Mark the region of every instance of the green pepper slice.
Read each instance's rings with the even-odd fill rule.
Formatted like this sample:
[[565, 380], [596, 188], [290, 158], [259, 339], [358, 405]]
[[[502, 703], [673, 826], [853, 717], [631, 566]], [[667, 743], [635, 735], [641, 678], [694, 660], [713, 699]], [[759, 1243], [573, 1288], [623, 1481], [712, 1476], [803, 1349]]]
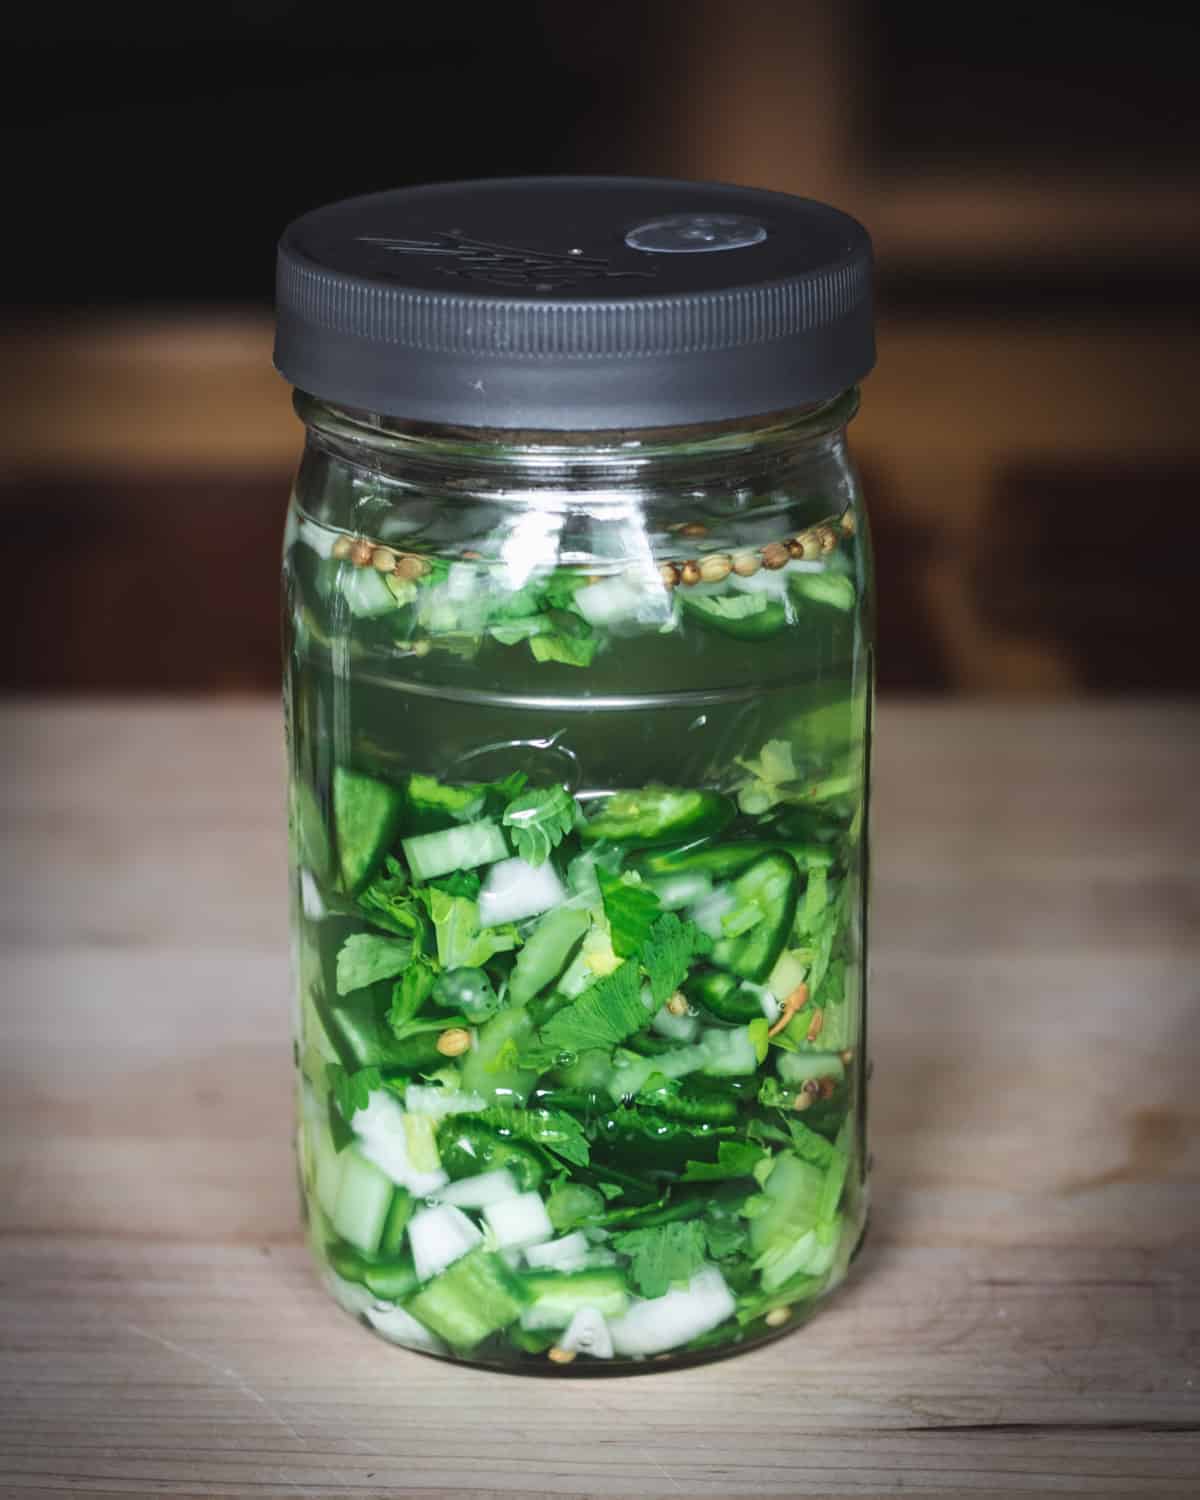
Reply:
[[683, 991], [687, 998], [717, 1019], [731, 1023], [746, 1023], [764, 1015], [759, 998], [751, 992], [743, 989], [741, 980], [735, 975], [721, 970], [706, 970], [693, 974], [684, 982]]
[[[735, 903], [731, 926], [738, 935], [717, 940], [711, 956], [713, 964], [745, 979], [760, 982], [769, 975], [785, 945], [793, 923], [801, 881], [795, 861], [789, 854], [777, 851], [764, 856], [746, 869], [733, 883], [731, 888]], [[743, 925], [749, 917], [754, 919], [752, 925]]]
[[672, 788], [660, 785], [616, 792], [604, 799], [599, 810], [580, 828], [580, 837], [585, 844], [606, 840], [632, 848], [642, 848], [682, 842], [693, 842], [716, 835], [733, 820], [736, 809], [729, 799], [713, 791]]

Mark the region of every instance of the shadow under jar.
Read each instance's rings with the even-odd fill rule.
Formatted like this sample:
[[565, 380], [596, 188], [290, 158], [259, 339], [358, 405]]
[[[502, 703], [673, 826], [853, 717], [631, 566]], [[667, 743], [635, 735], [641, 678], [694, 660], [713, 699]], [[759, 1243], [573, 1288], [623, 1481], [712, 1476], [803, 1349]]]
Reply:
[[748, 1348], [797, 1326], [844, 1277], [866, 1220], [864, 1030], [868, 778], [872, 680], [870, 553], [844, 431], [872, 359], [869, 241], [860, 226], [829, 207], [781, 195], [701, 184], [591, 178], [452, 184], [354, 199], [300, 218], [281, 241], [277, 365], [292, 382], [308, 437], [286, 533], [284, 581], [299, 1161], [308, 1234], [324, 1281], [339, 1303], [396, 1344], [488, 1367], [571, 1374], [659, 1370]]

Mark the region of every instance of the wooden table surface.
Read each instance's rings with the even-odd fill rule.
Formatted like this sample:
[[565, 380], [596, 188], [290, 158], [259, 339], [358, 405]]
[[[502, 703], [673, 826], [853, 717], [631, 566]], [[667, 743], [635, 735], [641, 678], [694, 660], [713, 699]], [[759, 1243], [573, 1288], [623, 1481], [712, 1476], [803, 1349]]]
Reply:
[[873, 1018], [875, 1206], [870, 1242], [851, 1284], [810, 1327], [762, 1351], [696, 1370], [606, 1381], [532, 1380], [462, 1370], [387, 1347], [359, 1330], [316, 1286], [299, 1239], [291, 1150], [281, 734], [275, 703], [140, 705], [68, 703], [4, 708], [0, 730], [4, 858], [0, 1231], [0, 1495], [545, 1497], [1143, 1495], [1200, 1495], [1200, 1062], [1197, 960], [1200, 955], [1200, 710], [1179, 706], [883, 705], [879, 715]]

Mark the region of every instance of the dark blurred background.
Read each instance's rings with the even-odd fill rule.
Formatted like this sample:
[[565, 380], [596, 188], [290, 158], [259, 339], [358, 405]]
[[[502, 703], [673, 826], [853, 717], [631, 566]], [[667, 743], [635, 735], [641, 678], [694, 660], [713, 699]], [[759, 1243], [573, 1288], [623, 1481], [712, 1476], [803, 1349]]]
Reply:
[[0, 685], [9, 690], [269, 690], [277, 684], [277, 574], [280, 527], [301, 434], [269, 355], [274, 240], [291, 217], [331, 198], [439, 178], [573, 171], [622, 171], [732, 180], [823, 197], [860, 216], [875, 235], [879, 263], [880, 355], [854, 435], [874, 520], [880, 571], [882, 687], [968, 693], [1197, 692], [1200, 660], [1183, 623], [1200, 550], [1197, 311], [1200, 306], [1200, 117], [1191, 8], [1073, 3], [966, 8], [924, 4], [697, 3], [408, 7], [329, 0], [248, 0], [224, 6], [45, 10], [6, 24], [0, 138], [7, 181], [1, 549], [18, 610]]

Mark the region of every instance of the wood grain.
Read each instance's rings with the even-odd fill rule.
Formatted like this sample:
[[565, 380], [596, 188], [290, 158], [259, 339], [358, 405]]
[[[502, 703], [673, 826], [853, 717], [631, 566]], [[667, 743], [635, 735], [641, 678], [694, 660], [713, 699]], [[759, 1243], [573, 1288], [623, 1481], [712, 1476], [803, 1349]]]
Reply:
[[324, 1298], [299, 1246], [291, 1161], [281, 742], [276, 704], [14, 705], [0, 711], [0, 825], [5, 843], [0, 1036], [0, 1495], [636, 1497], [767, 1495], [1196, 1495], [1200, 1490], [1200, 1106], [1195, 1088], [1200, 891], [1200, 816], [1193, 789], [1200, 711], [1184, 706], [882, 706], [878, 764], [872, 1135], [878, 1165], [872, 1235], [852, 1284], [802, 1333], [741, 1359], [649, 1379], [533, 1381], [448, 1367], [374, 1342]]

